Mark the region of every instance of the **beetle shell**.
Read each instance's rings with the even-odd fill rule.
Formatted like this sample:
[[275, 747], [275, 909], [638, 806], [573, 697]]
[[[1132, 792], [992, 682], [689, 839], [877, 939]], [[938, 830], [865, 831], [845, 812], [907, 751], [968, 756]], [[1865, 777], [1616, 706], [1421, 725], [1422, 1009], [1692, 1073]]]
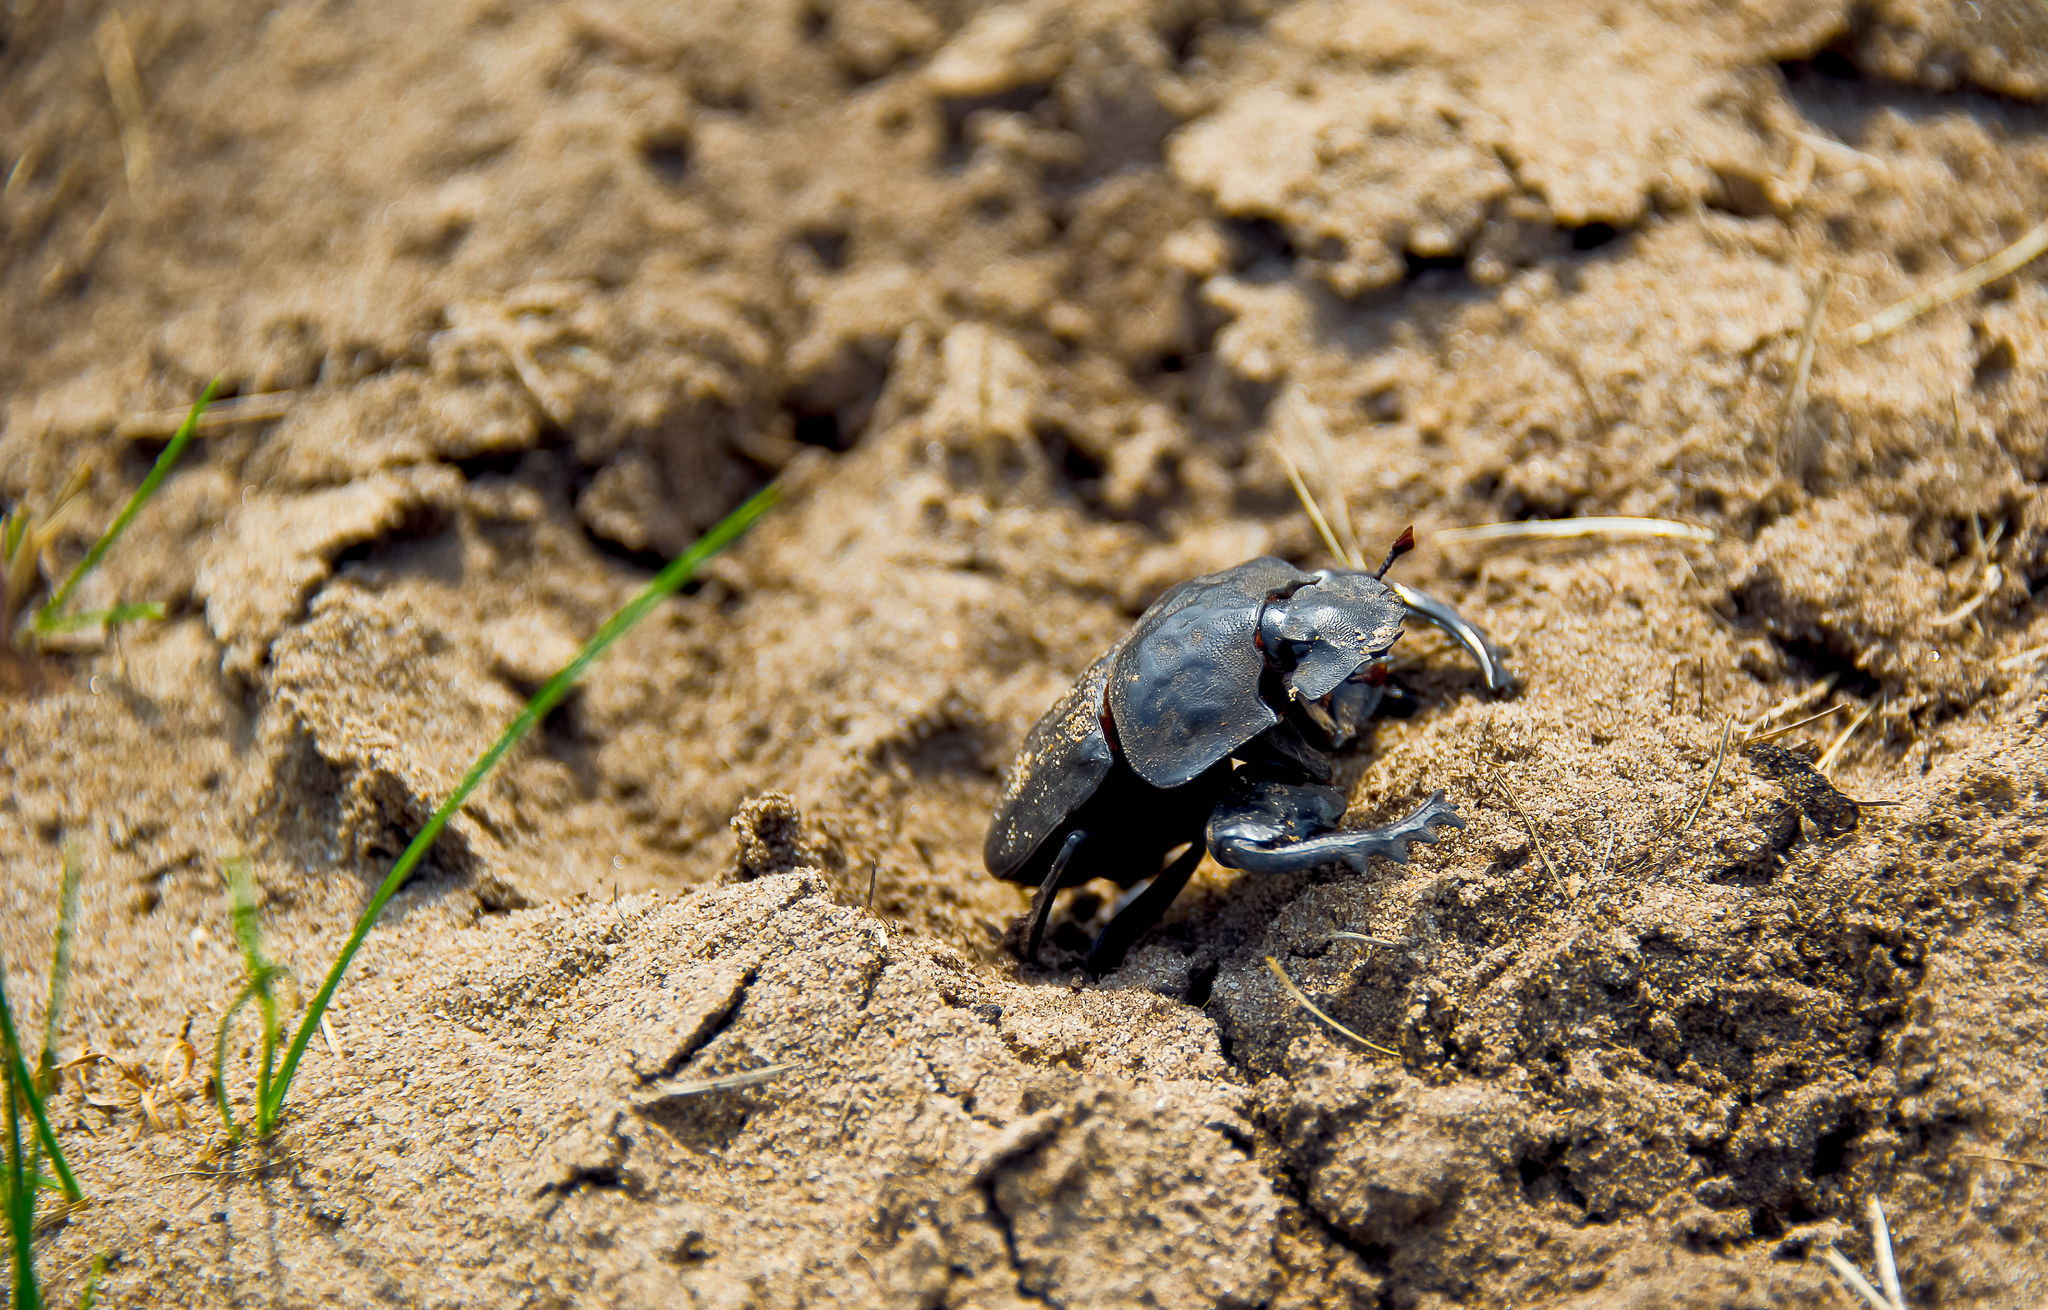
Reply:
[[1107, 699], [1125, 759], [1144, 781], [1162, 789], [1185, 784], [1279, 721], [1278, 713], [1259, 695], [1266, 662], [1255, 641], [1260, 613], [1269, 596], [1291, 592], [1314, 581], [1314, 577], [1270, 555], [1178, 585], [1147, 610], [1116, 651]]
[[[984, 864], [998, 878], [1016, 878], [1044, 842], [1054, 835], [1095, 795], [1120, 755], [1144, 783], [1163, 790], [1184, 786], [1279, 720], [1258, 693], [1265, 662], [1253, 638], [1267, 596], [1290, 592], [1314, 578], [1274, 557], [1261, 557], [1227, 570], [1180, 583], [1148, 608], [1126, 637], [1087, 669], [1033, 727], [1012, 766], [985, 843]], [[1105, 702], [1119, 737], [1113, 747], [1102, 726]]]
[[1101, 725], [1104, 687], [1119, 646], [1097, 659], [1034, 726], [1013, 763], [984, 846], [985, 866], [997, 877], [1010, 877], [1027, 863], [1037, 848], [1097, 791], [1116, 759]]

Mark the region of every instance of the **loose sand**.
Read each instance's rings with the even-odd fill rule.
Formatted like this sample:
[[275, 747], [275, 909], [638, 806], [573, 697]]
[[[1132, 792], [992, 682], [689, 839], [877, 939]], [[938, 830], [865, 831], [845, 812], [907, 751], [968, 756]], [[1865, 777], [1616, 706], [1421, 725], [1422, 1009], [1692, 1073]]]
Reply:
[[[235, 394], [288, 393], [283, 415], [209, 429], [80, 601], [164, 600], [168, 619], [14, 667], [0, 710], [7, 980], [34, 1032], [67, 842], [83, 857], [82, 939], [60, 1052], [122, 1061], [68, 1077], [51, 1110], [91, 1200], [38, 1240], [53, 1304], [73, 1304], [98, 1252], [107, 1305], [1842, 1306], [1819, 1251], [1873, 1265], [1866, 1201], [1890, 1213], [1909, 1305], [2034, 1307], [2048, 1292], [2048, 279], [2033, 265], [1860, 347], [1853, 324], [2016, 241], [2048, 214], [2048, 21], [2029, 0], [1587, 4], [1469, 0], [751, 0], [288, 4], [15, 0], [0, 23], [0, 497], [43, 504], [83, 460], [94, 480], [50, 564], [74, 561], [163, 447], [161, 421], [218, 371]], [[1441, 636], [1412, 630], [1398, 666], [1415, 706], [1344, 760], [1352, 823], [1380, 822], [1442, 787], [1470, 823], [1402, 868], [1255, 880], [1210, 865], [1119, 972], [1094, 984], [1069, 964], [1105, 908], [1063, 904], [1044, 970], [1020, 969], [999, 943], [1027, 896], [980, 871], [979, 843], [1004, 767], [1039, 712], [1169, 584], [1262, 552], [1328, 563], [1273, 451], [1283, 438], [1373, 554], [1410, 522], [1424, 543], [1398, 575], [1450, 598], [1504, 641], [1523, 690], [1495, 699]], [[220, 863], [252, 858], [272, 952], [317, 979], [394, 856], [507, 717], [662, 560], [777, 473], [784, 505], [617, 649], [466, 808], [368, 942], [267, 1146], [229, 1146], [180, 1037], [205, 1050], [242, 981]], [[1441, 528], [1562, 515], [1656, 515], [1714, 529], [1716, 542], [1444, 545]], [[1725, 723], [1785, 722], [1844, 708], [1757, 751], [1721, 750]], [[1287, 998], [1267, 956], [1323, 1009], [1398, 1058], [1347, 1041]], [[253, 1023], [236, 1027], [229, 1091], [247, 1104]], [[757, 1085], [693, 1093], [702, 1079], [787, 1062]], [[1852, 812], [1808, 768], [1853, 719], [1830, 771]], [[1803, 384], [1801, 326], [1831, 277]]]

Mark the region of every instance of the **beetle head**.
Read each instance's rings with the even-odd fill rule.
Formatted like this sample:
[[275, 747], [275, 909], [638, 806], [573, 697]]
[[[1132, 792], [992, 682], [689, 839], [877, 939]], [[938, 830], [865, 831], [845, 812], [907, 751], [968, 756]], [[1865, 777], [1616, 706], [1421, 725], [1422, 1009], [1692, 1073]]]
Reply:
[[1285, 684], [1296, 699], [1310, 702], [1322, 699], [1343, 683], [1382, 662], [1401, 633], [1405, 607], [1384, 583], [1363, 573], [1325, 571], [1287, 597], [1269, 602], [1260, 623], [1269, 650], [1280, 660]]

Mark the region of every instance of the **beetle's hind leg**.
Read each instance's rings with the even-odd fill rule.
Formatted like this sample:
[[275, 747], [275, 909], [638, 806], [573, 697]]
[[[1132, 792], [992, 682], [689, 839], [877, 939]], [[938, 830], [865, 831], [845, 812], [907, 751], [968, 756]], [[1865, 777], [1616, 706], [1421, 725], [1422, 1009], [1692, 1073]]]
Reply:
[[1406, 864], [1410, 842], [1436, 842], [1433, 825], [1466, 826], [1439, 791], [1409, 816], [1382, 828], [1337, 830], [1345, 799], [1336, 789], [1243, 777], [1243, 769], [1210, 817], [1207, 832], [1208, 847], [1222, 865], [1265, 874], [1304, 872], [1324, 865], [1341, 864], [1363, 873], [1373, 855]]
[[1087, 958], [1086, 967], [1090, 974], [1098, 976], [1116, 968], [1135, 941], [1159, 919], [1184, 887], [1205, 854], [1203, 843], [1198, 840], [1189, 844], [1185, 852], [1154, 877], [1150, 883], [1115, 916], [1098, 937]]

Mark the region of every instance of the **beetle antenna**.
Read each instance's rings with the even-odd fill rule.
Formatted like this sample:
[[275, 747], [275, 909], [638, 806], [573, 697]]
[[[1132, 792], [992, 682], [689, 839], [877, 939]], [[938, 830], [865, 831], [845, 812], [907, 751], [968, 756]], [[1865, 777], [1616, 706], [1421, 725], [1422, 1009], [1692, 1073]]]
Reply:
[[1397, 559], [1415, 548], [1416, 543], [1412, 526], [1406, 527], [1394, 543], [1384, 561], [1373, 576], [1376, 580], [1381, 579]]

